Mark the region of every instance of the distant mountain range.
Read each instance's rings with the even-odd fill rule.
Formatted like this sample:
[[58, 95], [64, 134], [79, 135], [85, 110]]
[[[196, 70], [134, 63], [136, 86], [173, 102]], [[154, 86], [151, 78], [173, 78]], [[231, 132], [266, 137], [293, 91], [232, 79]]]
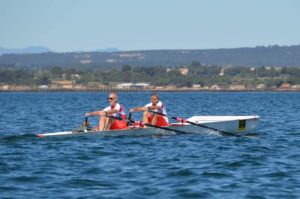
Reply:
[[115, 48], [111, 47], [113, 48], [100, 49], [94, 50], [97, 52], [116, 52], [121, 51], [119, 49]]
[[[32, 47], [20, 48], [6, 48], [0, 47], [0, 55], [7, 54], [34, 54], [50, 52], [55, 52], [50, 49], [46, 47], [38, 46], [30, 46]], [[120, 51], [119, 49], [111, 47], [112, 48], [98, 49], [94, 51], [96, 52], [115, 52]], [[77, 50], [79, 51], [74, 51], [77, 52], [84, 52], [81, 50]]]
[[32, 47], [20, 48], [21, 49], [15, 48], [6, 48], [0, 47], [0, 55], [5, 54], [32, 54], [41, 53], [50, 52], [52, 51], [48, 48], [46, 47], [34, 46], [30, 46]]
[[[259, 46], [252, 48], [213, 49], [207, 50], [190, 50], [186, 49], [178, 50], [154, 50], [132, 51], [118, 51], [118, 49], [112, 48], [90, 52], [75, 52], [65, 53], [51, 52], [50, 49], [42, 47], [33, 47], [11, 51], [12, 54], [2, 54], [0, 57], [0, 67], [22, 67], [35, 68], [59, 66], [62, 67], [85, 68], [101, 68], [106, 69], [122, 67], [124, 65], [128, 65], [136, 67], [141, 66], [176, 66], [191, 65], [192, 62], [198, 62], [207, 65], [216, 65], [249, 66], [257, 67], [262, 66], [300, 66], [300, 45], [288, 46], [282, 46], [275, 45], [271, 46]], [[0, 47], [0, 55], [2, 49]], [[23, 52], [27, 54], [20, 54]]]

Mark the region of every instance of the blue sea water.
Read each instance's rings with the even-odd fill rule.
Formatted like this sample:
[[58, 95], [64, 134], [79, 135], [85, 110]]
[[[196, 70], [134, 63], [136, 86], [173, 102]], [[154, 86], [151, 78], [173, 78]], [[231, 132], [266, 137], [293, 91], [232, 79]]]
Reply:
[[[168, 113], [175, 116], [188, 117], [195, 115], [257, 115], [261, 117], [259, 130], [254, 137], [235, 137], [206, 133], [198, 135], [185, 135], [158, 137], [131, 137], [109, 138], [95, 136], [83, 137], [65, 137], [40, 139], [34, 135], [43, 132], [54, 132], [74, 129], [82, 124], [85, 112], [101, 109], [108, 105], [107, 98], [107, 93], [0, 93], [0, 198], [147, 198], [287, 198], [300, 198], [300, 93], [253, 92], [245, 93], [209, 92], [160, 93], [162, 101], [166, 104]], [[149, 92], [133, 92], [131, 93], [119, 93], [119, 101], [128, 109], [137, 106], [141, 106], [149, 102]], [[140, 115], [136, 114], [134, 119], [139, 119]], [[97, 123], [96, 118], [91, 121]]]

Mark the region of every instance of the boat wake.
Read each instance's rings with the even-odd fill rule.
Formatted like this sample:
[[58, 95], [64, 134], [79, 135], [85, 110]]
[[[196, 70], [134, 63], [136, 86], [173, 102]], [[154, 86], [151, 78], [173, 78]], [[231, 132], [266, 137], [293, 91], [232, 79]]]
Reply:
[[251, 138], [259, 138], [259, 133], [247, 133], [249, 134], [245, 134], [244, 137]]
[[196, 134], [200, 134], [205, 135], [220, 136], [224, 136], [219, 132], [214, 130], [208, 129], [201, 129], [203, 130], [199, 131], [200, 132]]
[[237, 137], [252, 138], [257, 138], [259, 137], [259, 133], [255, 133], [239, 134], [235, 135], [225, 134], [221, 132], [216, 131], [208, 129], [204, 129], [201, 131], [199, 131], [199, 134], [208, 135], [214, 136], [225, 137]]

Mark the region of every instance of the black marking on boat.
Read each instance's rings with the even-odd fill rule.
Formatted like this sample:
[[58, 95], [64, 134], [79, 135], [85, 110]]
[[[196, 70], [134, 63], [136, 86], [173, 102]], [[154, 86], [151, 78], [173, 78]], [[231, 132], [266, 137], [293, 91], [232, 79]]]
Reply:
[[239, 120], [239, 130], [245, 130], [246, 128], [246, 120]]

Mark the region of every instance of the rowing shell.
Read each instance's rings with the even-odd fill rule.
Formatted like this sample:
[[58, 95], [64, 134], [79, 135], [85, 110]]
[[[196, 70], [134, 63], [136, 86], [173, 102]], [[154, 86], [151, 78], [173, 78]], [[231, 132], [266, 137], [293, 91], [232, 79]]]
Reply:
[[[222, 131], [229, 132], [236, 135], [255, 132], [257, 130], [259, 122], [259, 116], [194, 116], [190, 118], [189, 117], [188, 121], [196, 123], [209, 128], [218, 129]], [[128, 129], [120, 130], [98, 131], [85, 131], [87, 130], [81, 132], [67, 131], [51, 133], [41, 133], [36, 135], [41, 138], [55, 136], [71, 136], [94, 135], [98, 135], [108, 137], [133, 136], [154, 136], [175, 135], [179, 133], [173, 131], [150, 127], [146, 128], [135, 128], [129, 127]], [[205, 130], [207, 130], [207, 128], [197, 126], [186, 123], [173, 123], [167, 128], [188, 133], [197, 134], [201, 134]]]

